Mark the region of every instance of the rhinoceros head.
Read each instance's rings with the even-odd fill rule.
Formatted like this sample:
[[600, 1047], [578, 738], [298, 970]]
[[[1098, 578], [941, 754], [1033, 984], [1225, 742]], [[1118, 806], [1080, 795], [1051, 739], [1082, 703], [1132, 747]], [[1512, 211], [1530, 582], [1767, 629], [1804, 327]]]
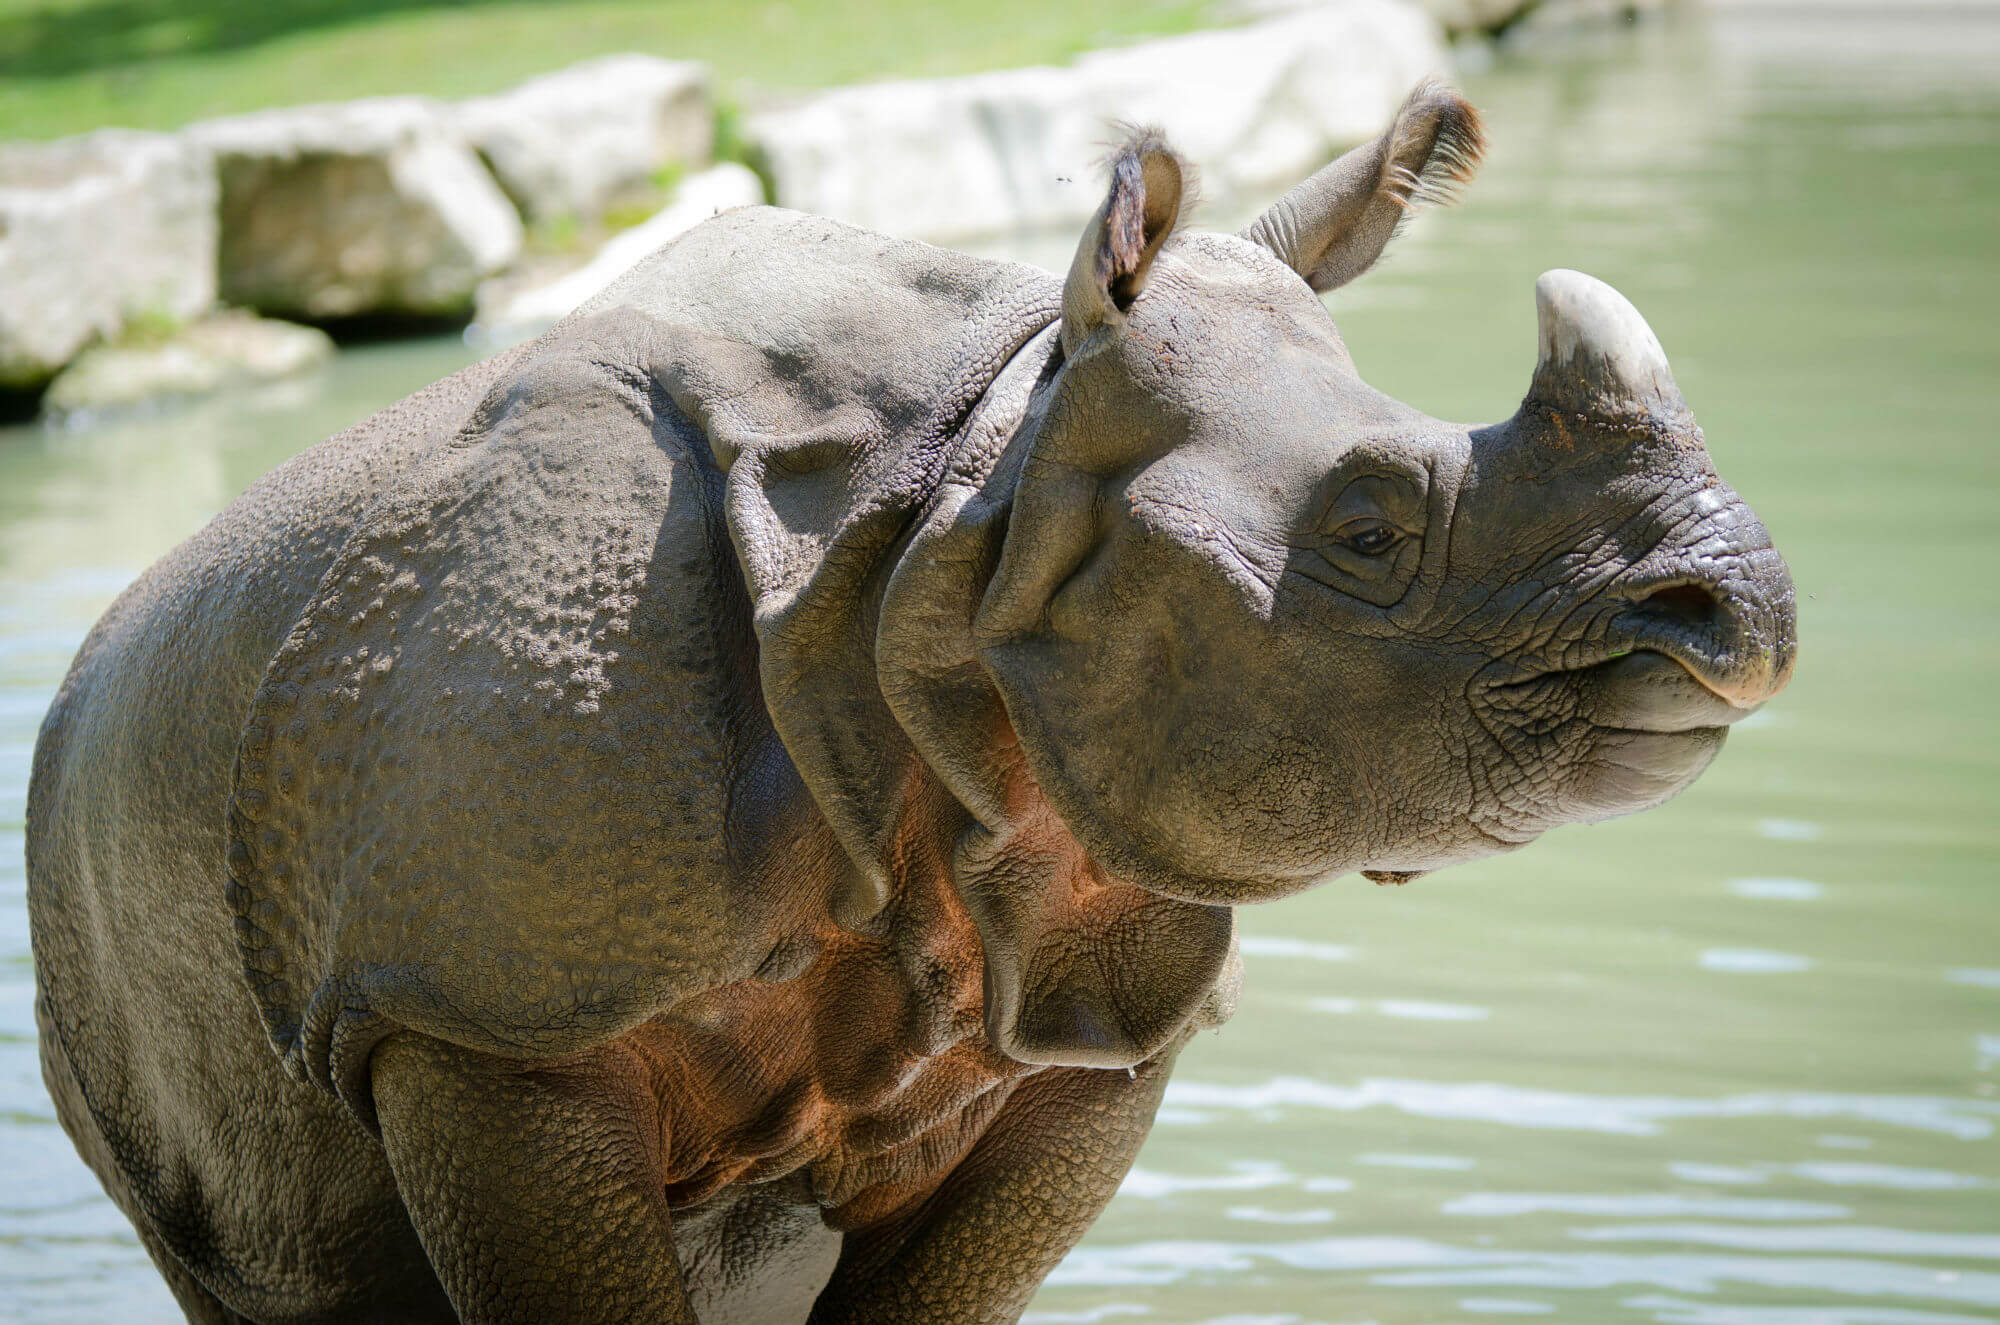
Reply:
[[1084, 238], [1065, 285], [1061, 333], [1065, 362], [1033, 415], [999, 564], [979, 604], [973, 632], [1039, 791], [1106, 872], [1152, 893], [1211, 906], [1274, 898], [1351, 870], [1393, 880], [1524, 844], [1552, 826], [1645, 810], [1684, 789], [1718, 752], [1727, 729], [1785, 685], [1794, 659], [1794, 594], [1785, 565], [1751, 509], [1718, 478], [1653, 332], [1620, 294], [1579, 272], [1551, 271], [1539, 280], [1540, 353], [1525, 399], [1511, 420], [1482, 428], [1436, 421], [1364, 384], [1318, 296], [1372, 264], [1408, 207], [1468, 176], [1481, 148], [1477, 116], [1451, 91], [1427, 86], [1409, 100], [1388, 132], [1301, 184], [1239, 237], [1175, 232], [1185, 168], [1157, 137], [1139, 137], [1115, 157], [1109, 196]]

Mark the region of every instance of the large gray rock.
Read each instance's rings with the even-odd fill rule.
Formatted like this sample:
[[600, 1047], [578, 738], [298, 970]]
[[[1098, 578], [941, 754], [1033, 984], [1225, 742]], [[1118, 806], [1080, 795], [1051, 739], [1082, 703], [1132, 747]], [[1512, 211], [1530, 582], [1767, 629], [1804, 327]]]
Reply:
[[186, 131], [188, 138], [213, 154], [221, 189], [220, 282], [224, 301], [280, 315], [316, 320], [366, 314], [453, 315], [469, 309], [478, 282], [515, 258], [523, 241], [519, 216], [439, 105], [419, 98], [382, 98], [269, 111], [201, 123]]
[[1420, 0], [1421, 5], [1452, 35], [1499, 32], [1519, 21], [1538, 6], [1543, 0]]
[[88, 343], [117, 336], [134, 319], [170, 323], [201, 315], [216, 296], [216, 180], [207, 158], [171, 136], [122, 131], [106, 131], [59, 142], [0, 146], [0, 388], [32, 388], [46, 381]]
[[299, 375], [328, 361], [336, 351], [332, 340], [321, 330], [230, 311], [192, 324], [167, 337], [147, 343], [101, 344], [86, 349], [55, 378], [42, 400], [44, 411], [56, 418], [145, 405], [168, 397], [204, 395], [233, 386]]
[[[1409, 0], [1427, 13], [1452, 37], [1498, 33], [1517, 23], [1540, 7], [1545, 0]], [[1228, 8], [1235, 13], [1263, 18], [1318, 8], [1341, 0], [1238, 0]], [[1631, 3], [1633, 7], [1656, 7], [1663, 0], [1583, 0], [1608, 10], [1615, 4]]]
[[1240, 28], [1191, 35], [1088, 55], [1066, 68], [1028, 68], [947, 80], [896, 82], [837, 89], [795, 107], [752, 116], [747, 133], [768, 158], [779, 203], [892, 233], [941, 241], [1079, 224], [1099, 203], [1097, 163], [1120, 120], [1160, 125], [1201, 170], [1205, 195], [1224, 208], [1248, 204], [1380, 129], [1415, 82], [1449, 68], [1435, 23], [1419, 9], [1392, 0], [1345, 0]]
[[708, 71], [703, 65], [630, 54], [605, 57], [529, 81], [504, 94], [461, 103], [453, 112], [460, 130], [486, 161], [502, 188], [531, 222], [566, 217], [594, 218], [621, 195], [647, 187], [664, 167], [705, 165], [713, 151], [714, 123]]

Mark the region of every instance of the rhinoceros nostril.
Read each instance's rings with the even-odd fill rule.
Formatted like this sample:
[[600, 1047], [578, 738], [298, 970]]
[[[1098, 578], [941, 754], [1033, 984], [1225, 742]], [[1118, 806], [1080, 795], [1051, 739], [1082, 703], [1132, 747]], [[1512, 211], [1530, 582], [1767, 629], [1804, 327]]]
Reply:
[[1715, 619], [1720, 605], [1716, 594], [1705, 586], [1688, 582], [1664, 587], [1654, 591], [1640, 601], [1641, 606], [1659, 615], [1691, 624], [1708, 624]]

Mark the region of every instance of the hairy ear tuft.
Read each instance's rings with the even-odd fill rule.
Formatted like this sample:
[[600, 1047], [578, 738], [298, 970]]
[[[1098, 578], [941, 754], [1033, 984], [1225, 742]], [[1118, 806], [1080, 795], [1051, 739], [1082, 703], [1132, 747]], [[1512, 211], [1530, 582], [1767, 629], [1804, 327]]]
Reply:
[[[1392, 128], [1383, 190], [1408, 210], [1420, 205], [1450, 205], [1479, 169], [1486, 147], [1483, 123], [1478, 111], [1451, 89], [1433, 79], [1419, 86], [1406, 101]], [[1407, 163], [1420, 162], [1414, 169]]]
[[1066, 352], [1073, 354], [1093, 330], [1123, 318], [1142, 291], [1153, 260], [1193, 198], [1193, 170], [1156, 129], [1120, 126], [1128, 136], [1110, 157], [1107, 197], [1084, 233], [1066, 282], [1063, 303], [1063, 340]]
[[1449, 202], [1476, 171], [1484, 151], [1484, 134], [1478, 112], [1446, 85], [1429, 80], [1416, 88], [1403, 104], [1387, 131], [1375, 140], [1349, 151], [1286, 194], [1242, 233], [1245, 237], [1267, 248], [1322, 292], [1344, 285], [1372, 265], [1416, 205]]

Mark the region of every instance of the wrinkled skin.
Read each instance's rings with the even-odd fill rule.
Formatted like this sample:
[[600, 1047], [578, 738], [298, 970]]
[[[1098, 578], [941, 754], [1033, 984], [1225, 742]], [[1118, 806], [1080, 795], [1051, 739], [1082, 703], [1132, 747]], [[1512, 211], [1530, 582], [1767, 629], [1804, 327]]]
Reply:
[[1178, 1047], [1234, 1005], [1233, 910], [1358, 870], [1386, 882], [1523, 844], [1553, 826], [1649, 808], [1685, 787], [1792, 669], [1793, 590], [1762, 526], [1715, 474], [1650, 330], [1615, 292], [1573, 272], [1542, 279], [1540, 363], [1519, 413], [1487, 429], [1432, 421], [1363, 384], [1316, 295], [1365, 271], [1406, 211], [1471, 173], [1478, 121], [1453, 94], [1420, 89], [1387, 134], [1304, 182], [1240, 237], [1177, 232], [1183, 168], [1156, 138], [1128, 143], [1066, 280], [758, 208], [700, 226], [545, 337], [451, 378], [293, 460], [139, 580], [91, 632], [43, 727], [30, 794], [28, 860], [45, 1076], [65, 1125], [195, 1321], [1009, 1322], [1111, 1196], [1144, 1137]]

